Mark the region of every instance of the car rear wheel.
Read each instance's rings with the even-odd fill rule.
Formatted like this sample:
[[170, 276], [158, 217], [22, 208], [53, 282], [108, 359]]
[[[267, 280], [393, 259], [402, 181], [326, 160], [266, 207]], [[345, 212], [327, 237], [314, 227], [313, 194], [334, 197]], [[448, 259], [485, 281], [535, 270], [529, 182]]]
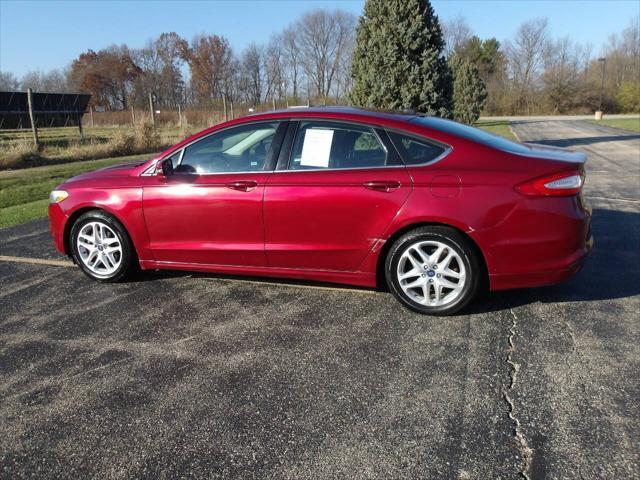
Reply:
[[405, 234], [394, 243], [388, 253], [385, 264], [385, 273], [388, 287], [400, 301], [412, 309], [424, 314], [445, 315], [456, 313], [465, 307], [477, 294], [480, 283], [481, 268], [474, 250], [467, 239], [455, 229], [439, 226], [429, 226], [416, 229]]
[[125, 279], [132, 271], [134, 266], [135, 254], [131, 241], [124, 227], [113, 217], [101, 211], [90, 211], [80, 216], [72, 226], [70, 243], [71, 251], [74, 261], [83, 271], [86, 275], [95, 280], [106, 282], [115, 282]]

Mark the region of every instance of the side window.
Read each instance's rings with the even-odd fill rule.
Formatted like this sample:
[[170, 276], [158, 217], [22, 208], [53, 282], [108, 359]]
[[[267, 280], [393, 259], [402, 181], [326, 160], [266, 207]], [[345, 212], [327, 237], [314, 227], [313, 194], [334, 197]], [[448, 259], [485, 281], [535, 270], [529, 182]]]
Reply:
[[199, 173], [242, 172], [259, 171], [264, 169], [267, 157], [279, 123], [262, 123], [245, 125], [231, 128], [208, 136], [185, 148], [180, 164], [174, 169], [179, 173]]
[[414, 165], [427, 163], [437, 158], [445, 152], [446, 148], [440, 145], [428, 142], [427, 140], [421, 140], [392, 131], [388, 131], [388, 134], [396, 148], [407, 165]]
[[301, 122], [297, 130], [292, 152], [289, 168], [293, 170], [312, 169], [337, 169], [379, 167], [387, 165], [387, 152], [372, 129], [368, 127], [338, 122], [314, 121]]

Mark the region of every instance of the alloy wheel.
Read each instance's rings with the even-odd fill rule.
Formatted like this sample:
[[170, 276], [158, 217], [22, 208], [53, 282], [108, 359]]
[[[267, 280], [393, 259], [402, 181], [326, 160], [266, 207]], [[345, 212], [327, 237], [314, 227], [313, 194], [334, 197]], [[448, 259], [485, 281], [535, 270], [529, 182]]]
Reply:
[[112, 228], [103, 222], [93, 221], [82, 226], [77, 236], [77, 249], [79, 258], [88, 269], [95, 275], [102, 278], [108, 277], [116, 272], [122, 263], [123, 255], [121, 241]]
[[432, 307], [440, 307], [448, 305], [455, 301], [461, 294], [466, 282], [466, 271], [461, 257], [453, 248], [446, 244], [433, 240], [415, 242], [408, 246], [401, 255], [396, 272], [399, 285], [406, 296], [421, 305]]

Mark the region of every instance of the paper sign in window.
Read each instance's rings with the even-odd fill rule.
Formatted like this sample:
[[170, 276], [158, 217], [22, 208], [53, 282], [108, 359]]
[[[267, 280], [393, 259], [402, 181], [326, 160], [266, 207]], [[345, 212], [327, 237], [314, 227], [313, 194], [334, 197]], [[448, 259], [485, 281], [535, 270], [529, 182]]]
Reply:
[[329, 129], [306, 129], [301, 157], [300, 165], [304, 166], [325, 167], [329, 166], [330, 155], [334, 131]]

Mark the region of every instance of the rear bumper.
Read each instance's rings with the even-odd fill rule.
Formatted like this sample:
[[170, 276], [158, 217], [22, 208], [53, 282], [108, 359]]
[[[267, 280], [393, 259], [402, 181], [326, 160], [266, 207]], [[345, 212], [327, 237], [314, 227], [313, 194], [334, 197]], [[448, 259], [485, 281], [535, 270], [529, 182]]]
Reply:
[[480, 238], [478, 242], [486, 255], [491, 290], [499, 290], [542, 286], [558, 283], [576, 274], [581, 268], [594, 243], [591, 231], [591, 209], [586, 206], [581, 196], [552, 199], [532, 200], [524, 201], [502, 221], [498, 227], [485, 232], [476, 232]]
[[65, 250], [64, 233], [65, 226], [68, 218], [63, 211], [59, 204], [50, 204], [48, 208], [49, 217], [50, 233], [54, 243], [56, 250], [63, 254], [68, 254]]
[[587, 257], [593, 246], [593, 238], [591, 235], [584, 246], [586, 247], [567, 259], [568, 263], [556, 269], [550, 270], [532, 271], [525, 274], [521, 273], [511, 274], [490, 274], [489, 277], [491, 291], [535, 287], [557, 284], [572, 277], [581, 270]]

